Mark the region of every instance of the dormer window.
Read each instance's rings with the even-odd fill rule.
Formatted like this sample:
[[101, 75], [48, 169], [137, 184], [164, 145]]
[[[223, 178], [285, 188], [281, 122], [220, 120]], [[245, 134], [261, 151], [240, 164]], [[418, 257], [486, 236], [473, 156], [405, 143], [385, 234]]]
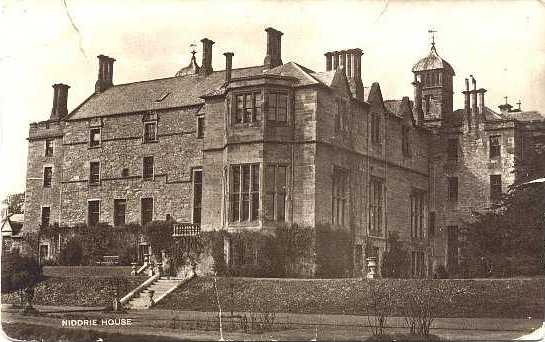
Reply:
[[287, 111], [288, 97], [287, 93], [281, 92], [272, 92], [267, 94], [267, 119], [269, 122], [286, 123], [287, 121]]
[[262, 121], [261, 120], [262, 95], [261, 92], [252, 92], [248, 93], [237, 94], [235, 97], [235, 107], [233, 111], [232, 121], [234, 124], [241, 123], [246, 123]]

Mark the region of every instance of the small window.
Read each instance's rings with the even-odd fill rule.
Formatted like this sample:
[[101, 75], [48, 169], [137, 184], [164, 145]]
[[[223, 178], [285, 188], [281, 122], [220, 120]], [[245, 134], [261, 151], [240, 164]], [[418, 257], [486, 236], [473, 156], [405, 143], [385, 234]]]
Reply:
[[145, 143], [158, 141], [157, 140], [157, 122], [145, 122], [144, 125], [144, 141]]
[[114, 202], [114, 225], [117, 226], [124, 225], [125, 223], [126, 209], [126, 199], [115, 199]]
[[337, 98], [337, 110], [335, 120], [335, 130], [338, 132], [348, 132], [349, 130], [348, 111], [348, 106], [346, 101], [340, 98]]
[[456, 138], [449, 138], [447, 141], [447, 155], [448, 161], [457, 161], [458, 159], [458, 139]]
[[128, 178], [129, 176], [129, 169], [127, 168], [123, 168], [121, 172], [121, 177], [124, 178]]
[[142, 225], [144, 225], [152, 221], [153, 219], [153, 198], [142, 198], [141, 201], [141, 221]]
[[100, 146], [101, 142], [101, 129], [99, 128], [93, 128], [90, 130], [89, 141], [89, 146], [92, 147], [96, 147]]
[[205, 117], [198, 117], [197, 120], [197, 138], [200, 139], [204, 138], [205, 123], [204, 118]]
[[43, 186], [44, 188], [48, 188], [51, 187], [52, 179], [52, 167], [44, 167], [43, 182]]
[[98, 185], [100, 182], [100, 163], [98, 162], [90, 162], [90, 166], [89, 183], [91, 185]]
[[50, 207], [42, 207], [41, 212], [41, 225], [42, 227], [46, 227], [49, 226], [50, 222]]
[[88, 226], [96, 226], [98, 223], [100, 219], [100, 201], [98, 200], [89, 200], [88, 203]]
[[380, 144], [381, 143], [380, 124], [380, 118], [378, 114], [373, 114], [371, 120], [371, 138], [372, 142], [376, 144]]
[[448, 177], [448, 197], [449, 201], [453, 202], [457, 202], [458, 200], [458, 177]]
[[409, 127], [405, 126], [402, 126], [402, 150], [403, 156], [408, 157], [410, 156], [410, 150], [409, 131]]
[[152, 179], [154, 175], [154, 157], [152, 156], [148, 156], [143, 158], [143, 178], [146, 179]]
[[426, 204], [427, 198], [426, 193], [421, 191], [416, 191], [411, 194], [410, 199], [410, 205], [411, 233], [411, 237], [415, 239], [424, 239], [425, 224], [424, 220], [427, 203]]
[[[286, 201], [287, 167], [280, 165], [267, 165], [265, 169], [264, 181], [265, 183], [265, 196], [264, 200], [265, 216], [267, 220], [285, 221]], [[259, 178], [255, 176], [256, 185], [254, 188], [256, 192], [254, 192], [256, 201], [258, 201], [258, 190], [259, 192], [258, 182]]]
[[500, 136], [490, 136], [489, 141], [489, 153], [490, 159], [497, 158], [501, 156]]
[[47, 244], [40, 244], [39, 248], [39, 252], [40, 260], [44, 260], [48, 258], [49, 256], [49, 245]]
[[283, 123], [287, 122], [287, 111], [288, 97], [286, 93], [277, 93], [273, 92], [267, 94], [267, 121], [274, 122]]
[[500, 200], [502, 195], [502, 180], [501, 175], [490, 175], [490, 198], [491, 202], [496, 202]]
[[54, 140], [52, 139], [46, 139], [45, 142], [45, 156], [48, 157], [52, 156], [54, 151]]

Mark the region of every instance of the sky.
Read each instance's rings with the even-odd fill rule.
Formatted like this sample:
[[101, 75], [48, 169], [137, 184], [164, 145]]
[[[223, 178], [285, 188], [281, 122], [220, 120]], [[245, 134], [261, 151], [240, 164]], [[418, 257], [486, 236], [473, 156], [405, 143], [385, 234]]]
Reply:
[[453, 66], [456, 73], [454, 81], [454, 108], [463, 107], [464, 78], [474, 74], [478, 86], [487, 89], [485, 105], [497, 110], [506, 95], [511, 104], [521, 101], [523, 110], [538, 110], [545, 114], [545, 0], [525, 1], [228, 1], [48, 0], [3, 0], [0, 5], [0, 73], [2, 80], [0, 88], [0, 200], [8, 194], [25, 190], [28, 127], [29, 123], [49, 119], [53, 95], [52, 83], [64, 83], [71, 86], [68, 97], [68, 110], [72, 110], [93, 92], [98, 70], [97, 54], [105, 54], [117, 59], [114, 65], [114, 84], [174, 76], [177, 70], [189, 63], [191, 44], [197, 44], [198, 60], [200, 65], [201, 38], [207, 37], [215, 41], [213, 48], [213, 67], [217, 70], [224, 69], [225, 60], [222, 54], [227, 51], [234, 51], [233, 67], [240, 67], [262, 64], [266, 51], [266, 27], [270, 26], [282, 31], [282, 58], [284, 63], [293, 61], [316, 71], [326, 70], [324, 52], [352, 48], [361, 48], [364, 52], [362, 59], [362, 78], [365, 86], [379, 81], [385, 99], [400, 99], [404, 96], [413, 97], [411, 67], [429, 52], [431, 39], [428, 30], [436, 30], [435, 38], [438, 54]]

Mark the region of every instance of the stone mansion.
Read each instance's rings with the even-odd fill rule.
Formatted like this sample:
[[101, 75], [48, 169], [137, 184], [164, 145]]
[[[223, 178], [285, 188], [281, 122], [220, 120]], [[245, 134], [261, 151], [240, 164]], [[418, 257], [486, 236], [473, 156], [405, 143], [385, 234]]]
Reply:
[[[413, 99], [385, 100], [378, 82], [364, 90], [362, 79], [362, 50], [357, 48], [325, 53], [325, 71], [314, 71], [294, 62], [283, 63], [281, 51], [282, 32], [267, 27], [263, 62], [251, 67], [233, 68], [234, 53], [224, 52], [225, 70], [212, 70], [214, 41], [202, 38], [202, 61], [198, 65], [194, 51], [189, 65], [181, 69], [172, 77], [115, 85], [113, 81], [114, 58], [98, 55], [98, 77], [92, 94], [72, 111], [67, 108], [68, 85], [55, 83], [51, 115], [47, 120], [30, 124], [24, 231], [38, 230], [41, 225], [57, 223], [66, 226], [104, 222], [114, 225], [171, 219], [200, 225], [202, 230], [269, 230], [286, 223], [312, 227], [323, 223], [351, 231], [353, 240], [354, 276], [364, 271], [367, 253], [380, 258], [387, 248], [387, 237], [390, 232], [397, 232], [411, 256], [411, 273], [416, 277], [431, 276], [440, 264], [453, 271], [460, 262], [459, 227], [474, 209], [486, 209], [515, 181], [514, 162], [536, 143], [545, 141], [545, 122], [540, 113], [515, 109], [506, 102], [497, 112], [485, 105], [485, 89], [477, 87], [475, 78], [466, 79], [466, 88], [460, 90], [465, 100], [465, 108], [453, 110], [453, 67], [440, 57], [433, 43], [428, 54], [413, 66]], [[60, 241], [42, 241], [39, 253], [48, 258], [58, 253]]]

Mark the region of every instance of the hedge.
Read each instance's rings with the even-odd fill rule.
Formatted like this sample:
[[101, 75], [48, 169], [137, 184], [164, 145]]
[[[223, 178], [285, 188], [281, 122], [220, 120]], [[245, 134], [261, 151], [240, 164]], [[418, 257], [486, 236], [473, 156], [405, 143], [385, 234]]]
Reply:
[[[48, 277], [36, 286], [34, 300], [33, 304], [38, 305], [71, 306], [106, 306], [112, 303], [117, 289], [122, 297], [143, 282], [147, 278], [143, 277], [126, 276], [128, 277], [72, 277], [68, 278], [54, 277]], [[2, 293], [1, 298], [3, 304], [19, 304], [19, 298], [16, 293]]]
[[[248, 311], [257, 312], [265, 310], [275, 312], [300, 313], [349, 314], [366, 315], [366, 301], [369, 296], [369, 281], [353, 279], [273, 279], [227, 278], [221, 277], [217, 279], [219, 295], [225, 311]], [[543, 317], [544, 287], [544, 279], [482, 279], [430, 280], [431, 287], [442, 287], [459, 294], [441, 310], [443, 317], [479, 317], [512, 318]], [[178, 289], [158, 304], [157, 308], [177, 310], [216, 311], [217, 307], [213, 278], [197, 278], [184, 287]], [[419, 280], [409, 279], [373, 279], [377, 286], [388, 287], [397, 290], [393, 297], [396, 304], [393, 309], [392, 316], [403, 316], [400, 304], [410, 291], [415, 291], [415, 287]]]

